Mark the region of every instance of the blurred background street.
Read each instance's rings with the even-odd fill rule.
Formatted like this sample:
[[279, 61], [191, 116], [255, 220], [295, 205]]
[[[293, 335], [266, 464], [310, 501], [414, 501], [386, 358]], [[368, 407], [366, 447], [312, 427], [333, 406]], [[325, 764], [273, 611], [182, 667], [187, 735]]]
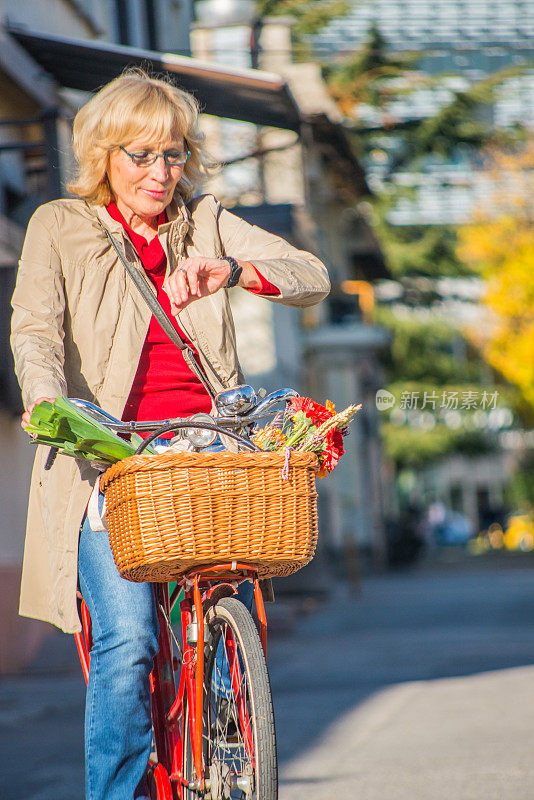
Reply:
[[[531, 556], [494, 557], [490, 562], [452, 552], [409, 571], [366, 578], [357, 597], [341, 582], [326, 602], [283, 600], [268, 608], [274, 626], [269, 647], [269, 661], [275, 702], [280, 765], [280, 800], [325, 800], [357, 797], [366, 800], [439, 800], [453, 796], [458, 800], [525, 800], [532, 797], [534, 774], [531, 751], [534, 710], [534, 611]], [[83, 800], [83, 681], [76, 659], [73, 639], [59, 635], [24, 676], [5, 678], [0, 685], [0, 796], [5, 800]]]
[[73, 117], [91, 93], [132, 65], [154, 70], [195, 95], [202, 109], [201, 128], [220, 169], [200, 190], [214, 193], [226, 208], [321, 258], [328, 267], [333, 289], [323, 304], [300, 311], [231, 289], [240, 361], [248, 381], [256, 388], [291, 386], [319, 402], [362, 403], [336, 472], [318, 484], [320, 536], [313, 564], [276, 586], [279, 602], [270, 608], [273, 634], [269, 653], [278, 724], [282, 799], [519, 800], [534, 797], [531, 750], [534, 709], [534, 3], [529, 0], [179, 0], [0, 0], [0, 531], [0, 799], [82, 800], [83, 685], [72, 640], [43, 623], [17, 616], [29, 478], [34, 450], [19, 425], [22, 406], [9, 344], [10, 303], [27, 222], [39, 204], [65, 197], [75, 166], [70, 142]]

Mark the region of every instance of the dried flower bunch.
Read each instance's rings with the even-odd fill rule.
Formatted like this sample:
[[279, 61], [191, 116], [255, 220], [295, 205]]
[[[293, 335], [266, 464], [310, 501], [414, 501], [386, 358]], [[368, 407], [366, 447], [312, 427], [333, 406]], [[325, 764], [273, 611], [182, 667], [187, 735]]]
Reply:
[[297, 397], [290, 401], [283, 416], [277, 416], [273, 421], [254, 436], [253, 441], [260, 448], [267, 451], [283, 450], [289, 448], [299, 451], [316, 452], [321, 466], [319, 477], [323, 477], [334, 469], [344, 452], [343, 437], [348, 431], [348, 425], [362, 405], [351, 405], [336, 415], [334, 404], [327, 400], [324, 407], [309, 398]]

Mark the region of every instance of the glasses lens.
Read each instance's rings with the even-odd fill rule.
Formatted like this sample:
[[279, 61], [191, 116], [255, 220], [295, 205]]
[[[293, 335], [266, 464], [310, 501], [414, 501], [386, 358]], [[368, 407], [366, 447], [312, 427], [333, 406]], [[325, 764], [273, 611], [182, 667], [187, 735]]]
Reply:
[[169, 152], [165, 153], [165, 159], [169, 165], [180, 165], [185, 164], [189, 156], [189, 152], [187, 151], [182, 152], [174, 151]]
[[153, 164], [156, 159], [155, 154], [148, 152], [132, 153], [131, 156], [132, 160], [136, 165], [143, 166], [147, 166]]
[[150, 151], [143, 151], [132, 153], [121, 146], [121, 148], [131, 159], [134, 164], [144, 167], [154, 164], [159, 157], [162, 157], [169, 166], [184, 165], [190, 155], [190, 151], [168, 151], [161, 155]]

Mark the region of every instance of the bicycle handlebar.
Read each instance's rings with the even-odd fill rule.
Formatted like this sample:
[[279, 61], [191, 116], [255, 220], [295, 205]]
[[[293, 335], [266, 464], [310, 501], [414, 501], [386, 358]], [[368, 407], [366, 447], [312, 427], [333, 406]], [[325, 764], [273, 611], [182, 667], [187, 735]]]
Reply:
[[161, 427], [153, 432], [150, 436], [146, 437], [136, 451], [135, 455], [140, 455], [149, 444], [162, 435], [169, 432], [193, 427], [202, 429], [215, 431], [233, 439], [244, 445], [249, 449], [256, 452], [261, 452], [261, 449], [251, 441], [230, 430], [226, 431], [220, 429], [218, 425], [214, 423], [183, 421], [178, 423], [172, 422]]
[[[194, 414], [192, 417], [140, 422], [136, 421], [124, 422], [117, 419], [92, 402], [77, 398], [69, 398], [77, 407], [94, 417], [105, 426], [118, 433], [152, 432], [137, 449], [136, 454], [141, 454], [149, 444], [162, 435], [169, 432], [195, 428], [214, 431], [237, 441], [252, 451], [262, 450], [248, 439], [237, 432], [257, 421], [271, 415], [273, 406], [297, 396], [297, 392], [292, 389], [286, 388], [277, 390], [266, 397], [245, 413], [228, 416], [223, 415], [212, 418], [212, 422], [196, 419]], [[249, 389], [254, 394], [252, 388], [247, 386], [238, 388]]]
[[[138, 421], [125, 422], [117, 419], [92, 402], [78, 398], [69, 398], [77, 407], [98, 419], [102, 424], [118, 433], [129, 433], [154, 431], [166, 425], [180, 426], [182, 422], [184, 427], [202, 427], [192, 417], [180, 418], [171, 418], [162, 420]], [[213, 417], [215, 423], [218, 427], [219, 432], [226, 434], [233, 430], [237, 430], [273, 414], [269, 409], [274, 405], [299, 395], [294, 389], [281, 389], [274, 392], [259, 403], [257, 413], [248, 412], [247, 414], [238, 415]]]

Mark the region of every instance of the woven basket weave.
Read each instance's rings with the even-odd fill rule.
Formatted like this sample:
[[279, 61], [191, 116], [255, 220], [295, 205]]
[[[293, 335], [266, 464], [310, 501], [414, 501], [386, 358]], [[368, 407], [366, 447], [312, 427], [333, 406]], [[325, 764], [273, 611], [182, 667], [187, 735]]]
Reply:
[[313, 557], [317, 540], [317, 510], [315, 480], [318, 462], [315, 454], [291, 452], [286, 479], [284, 473], [285, 453], [225, 453], [183, 453], [128, 457], [109, 468], [101, 478], [101, 488], [105, 492], [110, 543], [116, 565], [122, 576], [133, 581], [170, 581], [193, 567], [225, 561], [242, 561], [257, 564], [260, 577], [287, 576], [307, 564]]

